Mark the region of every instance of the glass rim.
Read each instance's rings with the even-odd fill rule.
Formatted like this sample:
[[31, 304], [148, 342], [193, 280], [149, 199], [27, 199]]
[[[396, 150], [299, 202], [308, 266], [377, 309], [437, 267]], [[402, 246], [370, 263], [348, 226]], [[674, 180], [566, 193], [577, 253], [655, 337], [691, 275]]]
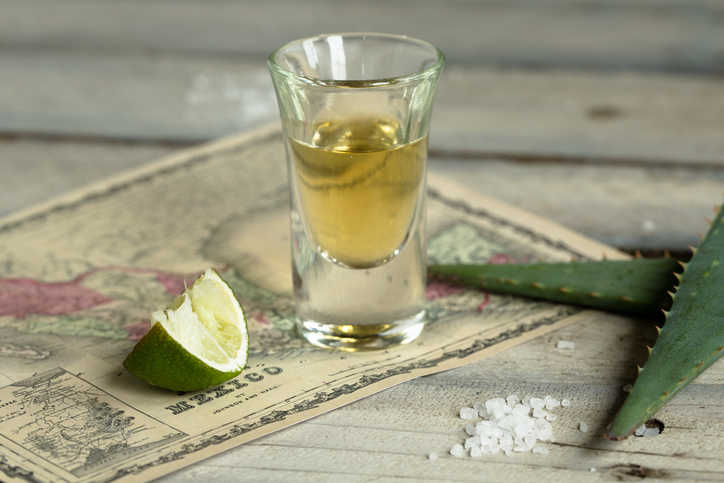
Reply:
[[[416, 38], [403, 35], [368, 32], [345, 32], [341, 33], [321, 34], [295, 40], [283, 45], [275, 50], [269, 55], [267, 63], [271, 71], [285, 75], [289, 75], [307, 84], [328, 87], [344, 87], [348, 88], [385, 86], [409, 82], [426, 77], [430, 72], [440, 70], [445, 62], [445, 55], [440, 49], [428, 42]], [[307, 41], [322, 39], [335, 36], [348, 37], [367, 37], [391, 39], [417, 45], [427, 48], [436, 55], [437, 59], [431, 66], [406, 75], [365, 80], [357, 79], [338, 80], [314, 77], [298, 74], [285, 69], [276, 62], [277, 55], [284, 50]]]

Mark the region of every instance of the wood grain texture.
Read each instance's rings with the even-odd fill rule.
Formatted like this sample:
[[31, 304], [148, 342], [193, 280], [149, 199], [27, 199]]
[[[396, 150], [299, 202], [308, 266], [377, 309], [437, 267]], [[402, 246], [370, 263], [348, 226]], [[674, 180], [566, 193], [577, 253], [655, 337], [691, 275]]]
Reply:
[[712, 206], [722, 204], [722, 188], [724, 184], [724, 170], [717, 168], [699, 168], [688, 166], [662, 166], [558, 163], [541, 161], [517, 162], [491, 158], [480, 160], [441, 159], [432, 157], [429, 168], [463, 185], [550, 219], [612, 246], [629, 249], [665, 248], [678, 251], [688, 251], [688, 246], [697, 246], [700, 242], [699, 233], [704, 233], [709, 229], [705, 219], [713, 217]]
[[183, 140], [199, 142], [234, 132], [253, 128], [278, 119], [278, 111], [270, 77], [264, 62], [225, 61], [168, 56], [140, 55], [124, 56], [75, 53], [46, 52], [33, 54], [0, 53], [0, 132], [90, 136], [152, 140]]
[[323, 32], [374, 31], [398, 33], [423, 38], [439, 46], [452, 61], [505, 65], [550, 66], [573, 66], [589, 68], [632, 68], [714, 73], [724, 69], [724, 5], [714, 0], [627, 1], [623, 0], [546, 0], [542, 1], [458, 0], [447, 1], [371, 0], [366, 2], [322, 0], [299, 2], [291, 0], [255, 1], [212, 0], [126, 2], [87, 0], [3, 0], [0, 4], [0, 43], [7, 48], [38, 48], [100, 50], [171, 51], [205, 55], [219, 53], [235, 57], [248, 56], [264, 58], [283, 43]]
[[535, 156], [547, 155], [584, 161], [615, 160], [625, 163], [653, 161], [677, 164], [721, 164], [724, 158], [724, 83], [714, 78], [633, 73], [591, 73], [549, 70], [540, 72], [449, 67], [440, 86], [435, 108], [431, 138], [431, 148], [449, 151], [477, 151]]
[[[451, 64], [444, 71], [433, 114], [430, 148], [448, 157], [461, 155], [478, 158], [495, 154], [532, 159], [547, 158], [597, 162], [606, 161], [724, 166], [724, 84], [715, 78], [634, 73], [588, 73], [563, 70], [531, 71], [467, 67]], [[117, 55], [108, 57], [96, 54], [37, 52], [31, 54], [0, 51], [0, 132], [45, 133], [131, 139], [201, 141], [278, 120], [278, 109], [265, 63], [222, 59], [167, 56]]]
[[125, 170], [154, 160], [176, 149], [175, 147], [151, 145], [135, 145], [70, 141], [7, 140], [0, 143], [0, 216], [25, 208]]

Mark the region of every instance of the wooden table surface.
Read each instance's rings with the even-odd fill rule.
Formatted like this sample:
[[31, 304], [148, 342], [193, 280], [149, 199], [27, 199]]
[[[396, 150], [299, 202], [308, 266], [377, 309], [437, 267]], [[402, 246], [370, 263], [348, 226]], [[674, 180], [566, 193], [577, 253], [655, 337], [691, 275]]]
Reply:
[[[430, 169], [481, 192], [541, 215], [615, 247], [652, 254], [667, 250], [686, 256], [688, 245], [695, 245], [724, 189], [724, 2], [717, 0], [431, 0], [305, 1], [159, 0], [151, 1], [73, 0], [0, 0], [0, 215], [9, 214], [95, 180], [140, 165], [187, 146], [275, 121], [278, 113], [265, 61], [272, 49], [297, 38], [333, 31], [380, 31], [421, 37], [442, 48], [448, 59], [435, 105], [430, 142]], [[604, 442], [599, 436], [625, 397], [621, 387], [632, 382], [656, 334], [651, 321], [604, 315], [595, 323], [582, 323], [457, 370], [421, 378], [243, 446], [161, 479], [172, 483], [213, 477], [216, 481], [519, 481], [531, 477], [541, 481], [634, 480], [646, 478], [724, 481], [724, 362], [716, 363], [658, 414], [666, 429], [655, 438], [633, 438], [621, 443]], [[447, 451], [464, 437], [457, 411], [473, 401], [512, 394], [569, 396], [574, 403], [555, 431], [559, 440], [549, 454], [454, 459]], [[575, 350], [555, 349], [558, 340], [575, 341]], [[575, 429], [578, 421], [588, 422], [588, 434]], [[428, 461], [429, 452], [439, 452], [441, 459]]]

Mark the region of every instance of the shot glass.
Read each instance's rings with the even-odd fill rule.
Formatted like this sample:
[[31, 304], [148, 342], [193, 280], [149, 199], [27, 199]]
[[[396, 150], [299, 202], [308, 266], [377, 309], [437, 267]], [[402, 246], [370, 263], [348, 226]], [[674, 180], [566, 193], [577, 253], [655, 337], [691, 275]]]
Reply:
[[414, 340], [422, 332], [425, 321], [426, 256], [425, 211], [427, 138], [433, 100], [444, 63], [443, 52], [425, 42], [403, 36], [362, 33], [328, 34], [292, 42], [271, 53], [268, 63], [278, 100], [286, 146], [291, 202], [292, 263], [297, 328], [300, 335], [314, 345], [351, 351], [380, 349]]

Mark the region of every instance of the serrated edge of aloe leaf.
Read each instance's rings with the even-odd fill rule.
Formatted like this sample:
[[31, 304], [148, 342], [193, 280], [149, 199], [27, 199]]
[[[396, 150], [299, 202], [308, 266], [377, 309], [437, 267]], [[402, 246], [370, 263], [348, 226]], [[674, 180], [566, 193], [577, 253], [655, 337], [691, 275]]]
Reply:
[[607, 439], [618, 440], [626, 438], [649, 419], [687, 385], [724, 354], [724, 304], [721, 300], [721, 290], [724, 285], [724, 263], [719, 262], [724, 250], [724, 210], [719, 209], [709, 231], [698, 249], [692, 249], [693, 256], [690, 262], [682, 265], [685, 271], [679, 276], [680, 282], [675, 292], [671, 293], [673, 301], [671, 309], [666, 315], [666, 321], [655, 344], [649, 351], [650, 355], [622, 406], [616, 415], [609, 429], [604, 435]]

